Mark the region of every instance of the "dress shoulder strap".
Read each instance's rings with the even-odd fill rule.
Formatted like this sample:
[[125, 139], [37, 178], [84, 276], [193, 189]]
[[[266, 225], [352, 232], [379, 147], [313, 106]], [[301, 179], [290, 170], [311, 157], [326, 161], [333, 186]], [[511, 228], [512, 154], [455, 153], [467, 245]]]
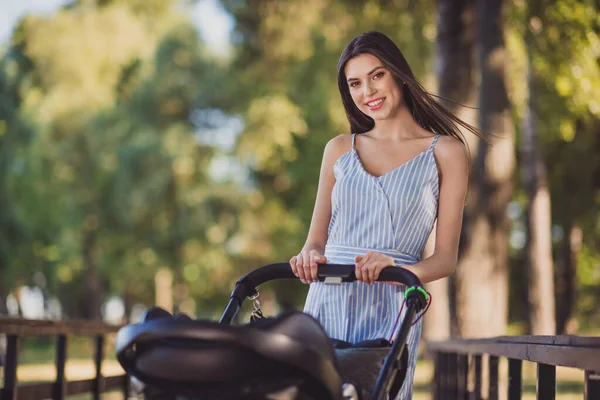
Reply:
[[356, 133], [352, 133], [352, 148], [354, 151], [355, 147], [355, 141]]
[[429, 150], [432, 150], [434, 147], [436, 143], [440, 136], [439, 134], [436, 134], [429, 148]]

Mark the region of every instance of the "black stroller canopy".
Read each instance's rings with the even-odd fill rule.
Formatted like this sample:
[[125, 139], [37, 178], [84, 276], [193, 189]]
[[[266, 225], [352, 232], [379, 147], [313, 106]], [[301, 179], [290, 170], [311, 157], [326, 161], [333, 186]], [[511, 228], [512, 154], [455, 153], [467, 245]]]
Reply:
[[[233, 382], [239, 387], [239, 398], [243, 398], [243, 392], [272, 391], [297, 383], [299, 376], [307, 387], [324, 399], [323, 393], [328, 393], [330, 399], [341, 399], [342, 384], [329, 338], [318, 322], [306, 314], [295, 312], [265, 322], [246, 326], [231, 326], [208, 321], [195, 321], [172, 318], [162, 318], [124, 327], [117, 336], [117, 352], [119, 361], [130, 373], [143, 379], [180, 387], [184, 385], [198, 397], [198, 389], [207, 389], [207, 383], [211, 383], [208, 392], [213, 392], [210, 398], [217, 398], [225, 392], [231, 392]], [[259, 388], [271, 380], [269, 387]]]

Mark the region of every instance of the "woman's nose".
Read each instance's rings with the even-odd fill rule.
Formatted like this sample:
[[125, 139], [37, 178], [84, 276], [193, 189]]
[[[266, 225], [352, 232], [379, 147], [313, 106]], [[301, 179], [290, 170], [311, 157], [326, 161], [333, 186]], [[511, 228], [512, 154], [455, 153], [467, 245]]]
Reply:
[[371, 96], [375, 93], [376, 93], [376, 89], [373, 85], [368, 83], [364, 85], [364, 96], [370, 97]]

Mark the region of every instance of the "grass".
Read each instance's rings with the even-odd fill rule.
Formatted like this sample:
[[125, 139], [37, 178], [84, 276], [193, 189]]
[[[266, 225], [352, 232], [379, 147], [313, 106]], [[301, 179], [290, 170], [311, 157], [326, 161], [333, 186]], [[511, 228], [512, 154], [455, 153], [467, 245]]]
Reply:
[[[51, 361], [55, 358], [55, 344], [56, 338], [52, 337], [31, 337], [22, 337], [19, 355], [19, 364], [36, 364]], [[67, 356], [69, 360], [82, 360], [93, 359], [95, 352], [95, 342], [92, 338], [77, 336], [69, 336], [67, 342]], [[104, 359], [115, 360], [114, 347], [115, 334], [105, 336], [104, 350], [103, 348]]]
[[[123, 400], [123, 394], [120, 392], [108, 392], [106, 393], [105, 393], [100, 396], [101, 400]], [[91, 400], [93, 399], [92, 395], [75, 395], [77, 396], [71, 396], [67, 398], [70, 400]], [[129, 400], [136, 399], [134, 398], [130, 398]]]

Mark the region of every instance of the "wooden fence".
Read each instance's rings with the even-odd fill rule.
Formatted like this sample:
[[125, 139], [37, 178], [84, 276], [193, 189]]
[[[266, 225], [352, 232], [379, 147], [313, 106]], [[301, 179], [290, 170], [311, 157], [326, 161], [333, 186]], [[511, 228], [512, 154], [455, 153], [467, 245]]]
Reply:
[[[12, 318], [0, 318], [0, 334], [6, 335], [6, 353], [3, 360], [4, 378], [4, 384], [0, 392], [0, 400], [15, 400], [20, 399], [35, 400], [50, 399], [61, 400], [71, 395], [92, 393], [94, 400], [100, 400], [100, 394], [108, 391], [121, 390], [126, 400], [129, 389], [129, 381], [125, 374], [107, 377], [102, 376], [101, 368], [104, 355], [103, 350], [106, 335], [117, 332], [120, 327], [103, 324], [99, 322], [31, 320]], [[25, 384], [18, 384], [17, 379], [18, 356], [21, 339], [25, 336], [47, 336], [56, 337], [56, 351], [55, 356], [56, 378], [54, 382], [48, 382]], [[73, 335], [93, 338], [95, 342], [94, 362], [95, 366], [95, 377], [87, 380], [69, 381], [65, 380], [65, 368], [67, 357], [67, 344], [68, 338]]]
[[[445, 399], [481, 399], [498, 400], [498, 388], [499, 360], [501, 356], [508, 359], [508, 400], [522, 399], [522, 361], [529, 361], [537, 364], [537, 399], [551, 400], [556, 398], [556, 366], [576, 368], [585, 371], [583, 397], [587, 400], [600, 400], [600, 337], [559, 336], [512, 336], [487, 339], [455, 340], [428, 343], [427, 348], [434, 355], [435, 365], [433, 394], [435, 400]], [[488, 357], [488, 387], [487, 396], [482, 395], [482, 356]], [[468, 385], [469, 372], [474, 375], [474, 385]]]

